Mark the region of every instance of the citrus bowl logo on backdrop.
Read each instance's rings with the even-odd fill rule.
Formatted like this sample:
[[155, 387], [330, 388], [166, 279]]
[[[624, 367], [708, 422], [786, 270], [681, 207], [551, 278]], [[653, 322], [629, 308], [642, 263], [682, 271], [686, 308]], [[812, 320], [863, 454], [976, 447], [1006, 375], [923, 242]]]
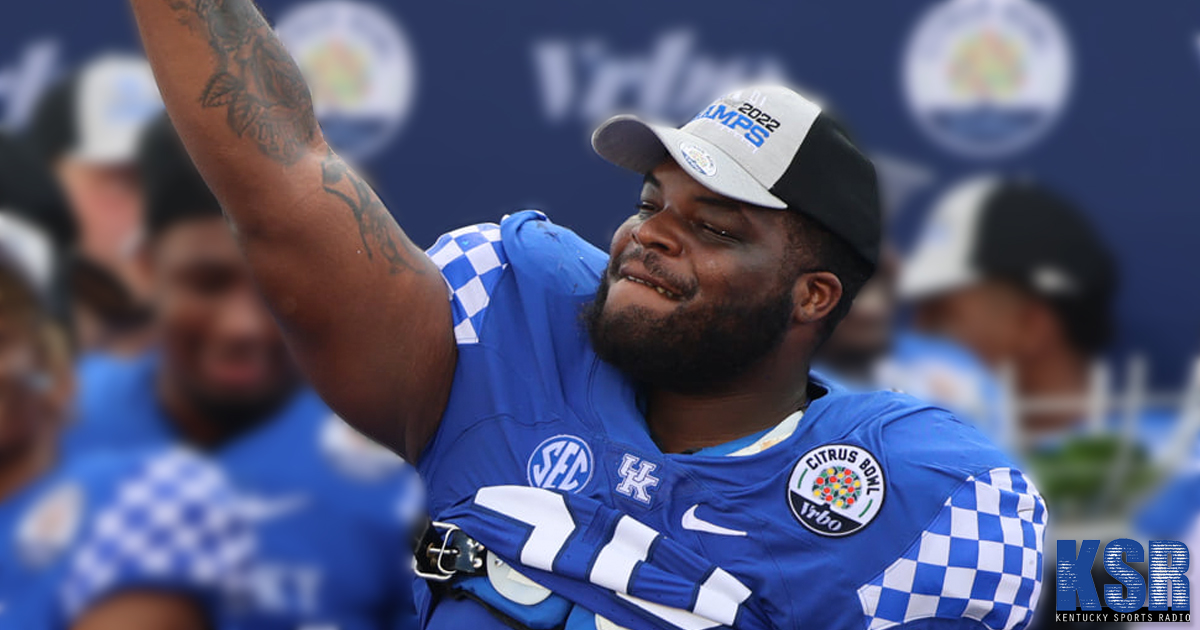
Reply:
[[394, 18], [381, 7], [351, 0], [319, 0], [297, 6], [280, 19], [276, 30], [301, 69], [311, 89], [315, 111], [325, 136], [337, 151], [356, 160], [368, 159], [386, 147], [407, 117], [414, 99], [416, 69], [412, 52], [407, 39]]
[[577, 492], [587, 485], [591, 478], [594, 467], [592, 453], [589, 446], [579, 437], [564, 434], [555, 436], [545, 440], [535, 448], [527, 465], [527, 478], [530, 486], [569, 492]]
[[994, 157], [1022, 150], [1041, 138], [1057, 119], [1069, 95], [1072, 69], [1071, 51], [1065, 33], [1054, 16], [1047, 9], [1031, 0], [948, 0], [927, 10], [912, 34], [904, 57], [903, 82], [908, 104], [920, 127], [937, 143], [954, 152], [973, 157]]

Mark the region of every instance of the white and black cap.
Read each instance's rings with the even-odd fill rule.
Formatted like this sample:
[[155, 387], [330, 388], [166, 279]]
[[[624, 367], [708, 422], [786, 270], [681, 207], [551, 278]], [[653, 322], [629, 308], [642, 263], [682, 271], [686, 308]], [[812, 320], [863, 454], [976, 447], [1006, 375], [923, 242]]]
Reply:
[[164, 108], [149, 65], [143, 58], [129, 55], [109, 54], [93, 60], [49, 91], [40, 101], [34, 116], [30, 131], [32, 138], [45, 156], [52, 159], [65, 156], [91, 163], [104, 164], [128, 164], [134, 160], [138, 139], [145, 125]]
[[[902, 265], [897, 291], [904, 300], [921, 300], [954, 291], [987, 279], [1009, 280], [1054, 305], [1080, 335], [1099, 340], [1108, 323], [1110, 305], [1118, 284], [1116, 262], [1110, 249], [1084, 216], [1074, 205], [1036, 181], [989, 175], [971, 177], [946, 190], [935, 203], [914, 248]], [[1096, 327], [1095, 335], [1084, 333]]]
[[52, 291], [55, 269], [55, 251], [49, 237], [37, 226], [21, 217], [18, 213], [6, 208], [0, 207], [0, 269], [13, 275], [35, 296], [49, 308], [54, 297]]
[[33, 152], [20, 142], [4, 134], [0, 134], [0, 273], [9, 273], [57, 316], [63, 315], [59, 254], [76, 237], [75, 225], [60, 191], [49, 172]]
[[992, 276], [1002, 276], [1015, 281], [1044, 296], [1065, 298], [1082, 297], [1110, 291], [1116, 281], [1113, 256], [1083, 215], [1067, 201], [1035, 182], [986, 175], [970, 178], [948, 189], [936, 202], [913, 251], [902, 267], [898, 289], [902, 297], [916, 299], [950, 291]]
[[602, 124], [592, 136], [592, 145], [599, 155], [618, 166], [646, 174], [670, 156], [697, 181], [719, 194], [761, 207], [793, 210], [812, 218], [848, 244], [873, 267], [878, 263], [882, 221], [874, 167], [833, 119], [816, 104], [787, 87], [771, 85], [738, 89], [716, 100], [681, 128], [651, 123], [630, 115], [615, 116]]

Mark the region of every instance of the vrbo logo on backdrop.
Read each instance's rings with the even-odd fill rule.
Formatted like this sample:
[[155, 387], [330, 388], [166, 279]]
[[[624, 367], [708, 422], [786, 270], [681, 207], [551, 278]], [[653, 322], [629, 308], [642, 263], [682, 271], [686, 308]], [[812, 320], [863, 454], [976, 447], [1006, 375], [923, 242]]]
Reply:
[[623, 54], [611, 50], [600, 40], [543, 39], [534, 43], [533, 60], [538, 79], [543, 112], [550, 122], [572, 121], [592, 124], [621, 110], [632, 110], [641, 115], [671, 121], [688, 120], [721, 93], [747, 84], [763, 82], [787, 82], [784, 66], [775, 56], [740, 54], [723, 60], [706, 55], [696, 48], [696, 34], [688, 28], [664, 32], [645, 51]]
[[1069, 622], [1190, 622], [1190, 584], [1186, 574], [1189, 567], [1189, 550], [1184, 543], [1172, 540], [1150, 541], [1147, 578], [1130, 565], [1146, 562], [1145, 550], [1141, 544], [1131, 539], [1116, 539], [1105, 545], [1103, 563], [1106, 572], [1120, 583], [1104, 585], [1104, 604], [1112, 613], [1103, 612], [1091, 572], [1100, 544], [1100, 540], [1083, 540], [1076, 551], [1076, 540], [1058, 540], [1056, 576], [1056, 621]]
[[[721, 94], [756, 83], [792, 83], [780, 57], [763, 54], [742, 54], [721, 58], [706, 54], [698, 44], [695, 30], [681, 28], [663, 32], [644, 49], [630, 52], [615, 51], [599, 39], [542, 38], [534, 42], [532, 54], [542, 113], [550, 124], [570, 123], [592, 125], [618, 112], [631, 111], [647, 117], [676, 123], [688, 121]], [[927, 168], [896, 155], [876, 154], [871, 155], [878, 170], [886, 208], [900, 207], [912, 194], [932, 184], [934, 176]], [[805, 91], [806, 96], [819, 99], [819, 95]]]
[[26, 123], [43, 92], [58, 75], [60, 71], [60, 58], [58, 41], [53, 39], [43, 39], [28, 43], [15, 59], [0, 59], [0, 126], [9, 129], [18, 129]]

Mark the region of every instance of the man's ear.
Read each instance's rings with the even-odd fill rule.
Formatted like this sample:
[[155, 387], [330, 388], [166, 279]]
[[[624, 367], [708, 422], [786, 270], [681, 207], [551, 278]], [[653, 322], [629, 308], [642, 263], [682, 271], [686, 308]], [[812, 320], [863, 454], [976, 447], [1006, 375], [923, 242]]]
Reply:
[[134, 266], [139, 277], [138, 280], [145, 286], [149, 286], [153, 280], [154, 258], [155, 254], [154, 247], [154, 239], [144, 234], [138, 241], [133, 253]]
[[39, 333], [42, 341], [46, 375], [50, 380], [48, 394], [50, 404], [58, 421], [65, 422], [69, 416], [76, 389], [75, 372], [73, 365], [71, 344], [64, 326], [56, 322], [41, 323]]
[[801, 274], [793, 286], [793, 300], [794, 304], [793, 317], [794, 321], [801, 324], [811, 324], [824, 318], [837, 306], [843, 294], [843, 287], [838, 277], [830, 271], [816, 271]]

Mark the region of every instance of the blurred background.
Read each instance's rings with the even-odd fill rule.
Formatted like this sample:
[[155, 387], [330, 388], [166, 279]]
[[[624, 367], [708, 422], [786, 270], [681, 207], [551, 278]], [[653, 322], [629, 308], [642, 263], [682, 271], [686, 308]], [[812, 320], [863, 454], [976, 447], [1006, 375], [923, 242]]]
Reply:
[[[891, 235], [906, 250], [937, 192], [964, 176], [995, 170], [1036, 175], [1076, 202], [1119, 253], [1123, 278], [1113, 356], [1145, 353], [1151, 364], [1151, 381], [1162, 386], [1179, 386], [1200, 340], [1200, 296], [1187, 291], [1200, 188], [1194, 178], [1200, 97], [1200, 17], [1188, 2], [1160, 2], [1152, 12], [1122, 1], [1031, 3], [1031, 13], [994, 25], [1004, 34], [994, 41], [983, 34], [960, 50], [957, 39], [978, 26], [948, 13], [954, 2], [897, 1], [876, 5], [800, 2], [737, 8], [722, 2], [585, 4], [532, 1], [497, 5], [450, 1], [434, 3], [263, 0], [260, 5], [277, 25], [313, 83], [326, 134], [372, 174], [377, 188], [417, 243], [427, 245], [450, 227], [536, 206], [595, 242], [606, 242], [635, 199], [636, 179], [598, 159], [586, 145], [594, 123], [616, 111], [630, 110], [672, 121], [686, 121], [725, 87], [761, 80], [786, 80], [833, 107], [877, 159], [889, 202]], [[24, 7], [0, 25], [0, 124], [10, 131], [26, 127], [43, 92], [66, 73], [99, 54], [140, 50], [128, 12], [119, 0], [49, 0]], [[993, 95], [1000, 115], [993, 123], [939, 117], [962, 91]]]
[[[737, 3], [716, 1], [569, 3], [532, 0], [520, 3], [259, 0], [312, 85], [318, 116], [331, 144], [363, 169], [414, 241], [426, 247], [446, 230], [534, 207], [603, 247], [636, 203], [640, 180], [596, 157], [587, 144], [595, 123], [623, 111], [681, 124], [728, 88], [755, 82], [786, 82], [836, 112], [876, 163], [886, 203], [890, 260], [822, 355], [821, 368], [853, 385], [897, 388], [938, 401], [969, 417], [1031, 468], [1056, 517], [1046, 543], [1052, 557], [1055, 538], [1185, 537], [1200, 506], [1200, 450], [1200, 299], [1195, 242], [1200, 230], [1200, 117], [1200, 14], [1190, 2], [979, 0]], [[73, 245], [93, 274], [75, 284], [81, 354], [135, 355], [153, 343], [141, 335], [151, 289], [128, 267], [141, 238], [140, 178], [129, 140], [161, 107], [142, 69], [119, 60], [140, 54], [131, 19], [122, 0], [48, 0], [13, 7], [0, 26], [0, 130], [29, 141], [56, 167], [80, 234]], [[73, 158], [105, 167], [81, 175], [128, 188], [128, 200], [95, 201], [105, 184], [81, 183], [53, 156], [69, 145]], [[74, 78], [72, 94], [51, 97], [55, 87]]]

